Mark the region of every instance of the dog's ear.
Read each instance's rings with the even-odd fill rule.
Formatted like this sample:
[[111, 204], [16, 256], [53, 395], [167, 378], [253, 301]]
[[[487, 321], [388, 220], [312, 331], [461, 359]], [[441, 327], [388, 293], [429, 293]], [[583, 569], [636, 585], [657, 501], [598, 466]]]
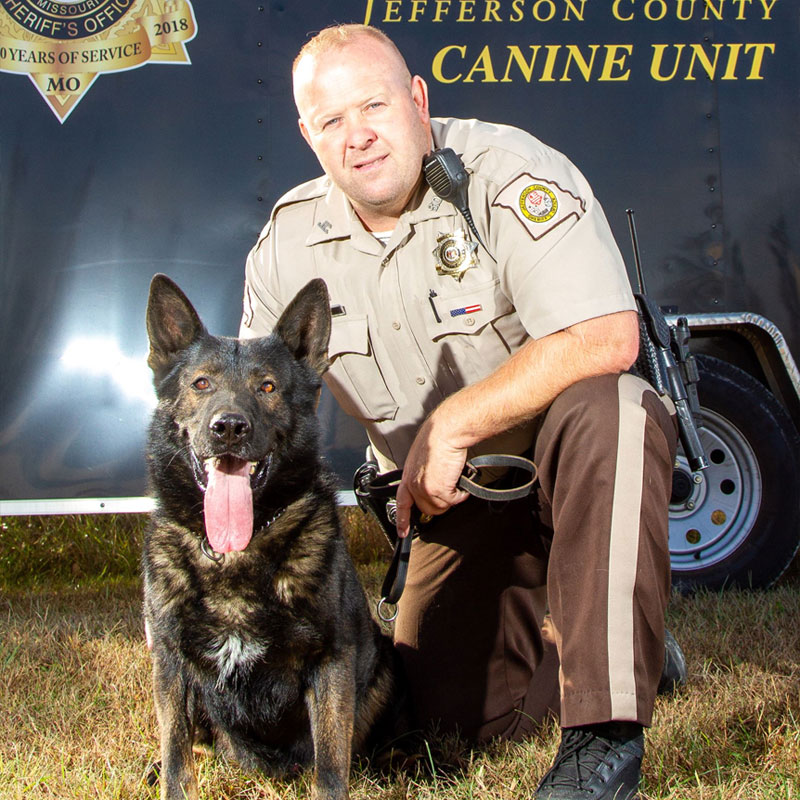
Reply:
[[298, 360], [305, 360], [321, 375], [327, 370], [328, 364], [327, 352], [331, 329], [331, 315], [328, 292], [325, 282], [317, 277], [303, 287], [285, 309], [273, 332], [280, 337]]
[[205, 328], [193, 306], [177, 285], [169, 278], [162, 274], [156, 274], [151, 282], [146, 318], [146, 324], [150, 345], [148, 364], [152, 370], [157, 381], [168, 371], [177, 354], [186, 349], [189, 345], [206, 332]]

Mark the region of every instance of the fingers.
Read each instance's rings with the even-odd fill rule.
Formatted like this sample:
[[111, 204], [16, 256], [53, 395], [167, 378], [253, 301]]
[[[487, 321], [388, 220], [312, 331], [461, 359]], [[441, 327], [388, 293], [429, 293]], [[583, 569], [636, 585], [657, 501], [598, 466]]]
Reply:
[[426, 522], [425, 517], [431, 517], [441, 515], [454, 505], [461, 503], [468, 498], [469, 494], [465, 491], [455, 488], [445, 492], [429, 493], [412, 481], [407, 481], [405, 475], [398, 488], [396, 496], [396, 524], [398, 535], [402, 538], [410, 534], [412, 510], [415, 505], [421, 513], [421, 521]]
[[411, 510], [414, 504], [410, 493], [402, 481], [398, 488], [396, 496], [396, 523], [397, 533], [400, 538], [404, 538], [410, 534], [410, 526]]
[[397, 492], [397, 518], [396, 523], [399, 537], [407, 536], [411, 526], [411, 507], [416, 506], [422, 514], [433, 516], [442, 514], [452, 506], [466, 499], [467, 493], [456, 487], [465, 464], [467, 450], [451, 444], [447, 438], [435, 433], [435, 412], [420, 428], [410, 449], [403, 470], [403, 476]]

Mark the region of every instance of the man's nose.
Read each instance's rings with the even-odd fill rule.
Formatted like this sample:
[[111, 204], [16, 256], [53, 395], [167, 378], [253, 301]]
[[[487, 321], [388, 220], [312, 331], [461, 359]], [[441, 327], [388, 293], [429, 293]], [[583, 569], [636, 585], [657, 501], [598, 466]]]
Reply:
[[377, 140], [377, 135], [371, 127], [359, 119], [348, 123], [347, 144], [349, 148], [363, 150], [373, 144]]

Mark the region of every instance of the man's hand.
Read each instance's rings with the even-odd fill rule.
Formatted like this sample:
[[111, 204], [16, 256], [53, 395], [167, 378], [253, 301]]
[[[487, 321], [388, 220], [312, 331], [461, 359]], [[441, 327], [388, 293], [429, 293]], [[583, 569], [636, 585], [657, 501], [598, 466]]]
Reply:
[[452, 506], [468, 498], [468, 493], [456, 487], [467, 457], [467, 450], [450, 444], [437, 426], [436, 411], [420, 428], [410, 450], [404, 466], [402, 480], [397, 491], [397, 530], [400, 537], [406, 537], [410, 531], [411, 510], [414, 505], [424, 514], [435, 515], [442, 514]]

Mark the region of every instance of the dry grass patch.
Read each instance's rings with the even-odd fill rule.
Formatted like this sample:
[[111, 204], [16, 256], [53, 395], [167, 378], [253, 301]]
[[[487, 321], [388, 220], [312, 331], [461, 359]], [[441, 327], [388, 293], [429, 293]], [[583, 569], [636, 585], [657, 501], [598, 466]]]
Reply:
[[[91, 577], [88, 550], [77, 577], [31, 581], [33, 571], [17, 564], [23, 588], [14, 588], [5, 579], [0, 609], [0, 799], [37, 798], [117, 798], [150, 800], [159, 794], [142, 780], [158, 753], [158, 737], [150, 685], [150, 664], [142, 633], [140, 587], [134, 573], [101, 580]], [[658, 699], [655, 725], [648, 735], [644, 773], [645, 800], [800, 800], [800, 580], [795, 576], [773, 591], [756, 593], [738, 592], [672, 598], [668, 623], [686, 650], [690, 683], [674, 697]], [[432, 738], [418, 769], [407, 774], [379, 775], [357, 764], [350, 784], [352, 800], [514, 800], [531, 797], [558, 744], [558, 727], [550, 723], [524, 744], [495, 743], [475, 751], [453, 738]], [[250, 775], [214, 756], [198, 758], [202, 797], [211, 800], [310, 800], [309, 776], [283, 781]], [[352, 551], [369, 594], [377, 595], [389, 550], [381, 538], [357, 511], [346, 511]], [[134, 541], [141, 531], [138, 523], [126, 530]], [[117, 537], [99, 535], [98, 542]]]
[[152, 750], [155, 719], [149, 698], [149, 659], [143, 644], [138, 585], [130, 582], [99, 589], [66, 589], [49, 592], [8, 593], [0, 606], [0, 662], [3, 666], [3, 680], [0, 689], [0, 741], [4, 742], [0, 762], [0, 796], [9, 798], [46, 797], [139, 797], [139, 779]]

